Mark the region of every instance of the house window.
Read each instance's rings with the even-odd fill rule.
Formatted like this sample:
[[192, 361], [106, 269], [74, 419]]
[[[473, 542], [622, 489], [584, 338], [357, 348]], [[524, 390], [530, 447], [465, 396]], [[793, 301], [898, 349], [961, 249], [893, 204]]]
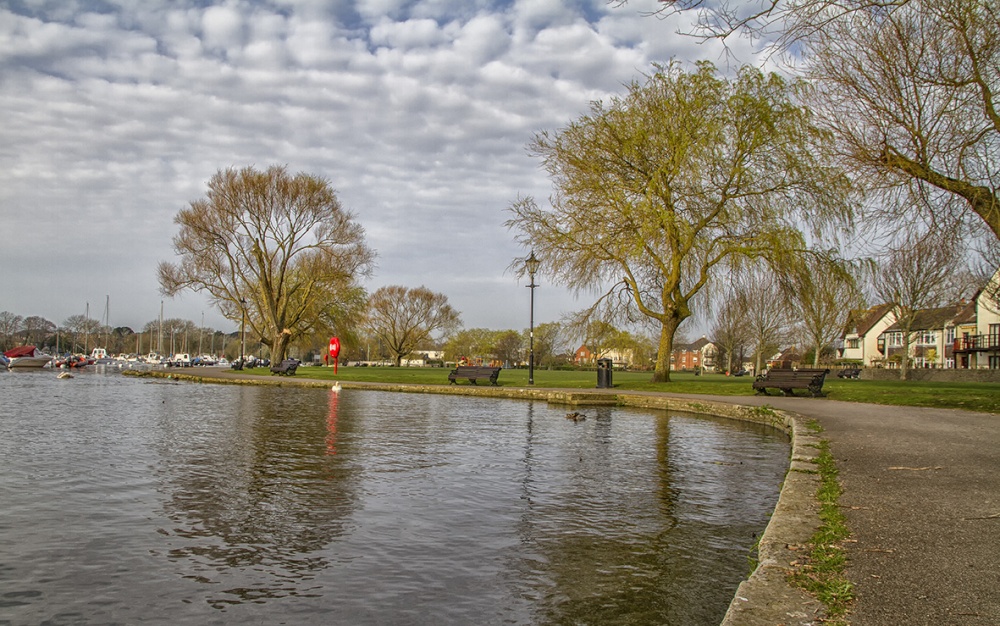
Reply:
[[956, 331], [954, 327], [950, 327], [946, 329], [946, 344], [953, 344], [956, 338]]
[[898, 347], [903, 345], [903, 333], [897, 331], [895, 332], [888, 333], [888, 346]]
[[988, 360], [988, 364], [989, 368], [993, 370], [1000, 369], [1000, 356], [991, 355]]
[[848, 349], [858, 349], [860, 346], [860, 338], [849, 338], [846, 342]]
[[937, 336], [936, 332], [930, 331], [922, 331], [919, 337], [919, 344], [924, 345], [936, 345], [937, 341]]
[[989, 324], [989, 347], [995, 347], [1000, 346], [1000, 324]]

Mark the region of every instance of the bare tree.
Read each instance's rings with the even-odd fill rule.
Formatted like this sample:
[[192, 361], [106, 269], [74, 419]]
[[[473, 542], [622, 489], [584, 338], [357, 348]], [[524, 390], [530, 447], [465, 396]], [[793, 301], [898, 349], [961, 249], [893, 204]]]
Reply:
[[727, 288], [721, 297], [722, 302], [716, 314], [710, 335], [713, 341], [725, 355], [726, 361], [726, 371], [733, 372], [733, 362], [738, 353], [741, 357], [751, 340], [750, 325], [746, 310], [744, 306], [745, 299], [740, 292], [740, 287], [739, 283], [729, 282]]
[[411, 289], [401, 286], [386, 286], [380, 288], [369, 298], [366, 324], [373, 334], [382, 341], [394, 359], [397, 366], [401, 364], [402, 359], [422, 343], [431, 339], [434, 333], [448, 334], [461, 325], [459, 313], [450, 306], [445, 295], [432, 292], [424, 286]]
[[20, 315], [16, 315], [8, 311], [0, 312], [0, 350], [5, 351], [15, 346], [15, 337], [23, 328], [24, 319]]
[[944, 216], [959, 219], [945, 210], [955, 207], [973, 214], [1000, 238], [1000, 182], [995, 165], [1000, 157], [1000, 118], [995, 95], [1000, 89], [1000, 7], [995, 0], [911, 0], [888, 14], [858, 13], [836, 21], [810, 37], [807, 74], [816, 86], [816, 106], [838, 139], [843, 160], [869, 188], [880, 193], [882, 201], [904, 215], [924, 207], [922, 218], [939, 221]]
[[780, 281], [791, 312], [805, 337], [814, 350], [813, 366], [818, 367], [822, 351], [842, 336], [850, 311], [863, 305], [863, 296], [847, 263], [828, 255], [805, 254], [781, 272]]
[[936, 237], [924, 234], [911, 237], [903, 246], [891, 250], [876, 264], [872, 279], [875, 291], [885, 302], [891, 304], [891, 310], [902, 337], [901, 380], [907, 380], [912, 335], [917, 317], [921, 310], [943, 305], [950, 290], [951, 280], [960, 264], [960, 257], [954, 254], [951, 239], [943, 236]]
[[303, 173], [290, 176], [284, 167], [273, 166], [261, 172], [251, 167], [220, 171], [209, 181], [207, 197], [194, 202], [174, 218], [181, 229], [172, 242], [181, 260], [178, 264], [164, 262], [159, 265], [159, 285], [166, 296], [188, 289], [206, 292], [227, 318], [239, 324], [245, 313], [252, 333], [270, 347], [273, 360], [282, 360], [291, 341], [312, 331], [330, 308], [335, 308], [343, 294], [359, 287], [356, 280], [371, 273], [376, 255], [364, 242], [364, 230], [342, 206], [327, 180]]
[[24, 339], [25, 345], [32, 344], [40, 345], [57, 330], [56, 324], [40, 316], [29, 316], [24, 319], [23, 323]]
[[643, 84], [632, 84], [627, 95], [608, 104], [594, 104], [591, 113], [555, 134], [541, 133], [532, 144], [532, 151], [542, 159], [555, 187], [551, 210], [541, 209], [531, 197], [513, 202], [508, 226], [520, 230], [519, 242], [536, 252], [544, 270], [575, 291], [594, 291], [601, 294], [590, 311], [601, 319], [655, 322], [660, 336], [653, 381], [668, 381], [673, 338], [680, 324], [692, 315], [691, 304], [720, 268], [738, 258], [767, 256], [777, 250], [802, 245], [796, 217], [804, 217], [818, 227], [849, 215], [846, 180], [818, 159], [823, 136], [815, 131], [809, 111], [796, 105], [797, 85], [747, 67], [732, 81], [720, 78], [712, 65], [703, 62], [690, 74], [676, 64], [663, 68]]
[[739, 291], [738, 304], [745, 312], [750, 339], [750, 345], [754, 353], [755, 361], [755, 373], [761, 373], [765, 356], [771, 351], [779, 347], [779, 343], [787, 334], [791, 321], [789, 309], [783, 298], [780, 284], [772, 272], [759, 269], [749, 275], [744, 288]]

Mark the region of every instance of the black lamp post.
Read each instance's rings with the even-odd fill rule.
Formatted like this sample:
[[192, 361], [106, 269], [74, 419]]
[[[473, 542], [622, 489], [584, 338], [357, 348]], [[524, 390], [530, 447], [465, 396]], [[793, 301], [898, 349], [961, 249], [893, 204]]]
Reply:
[[533, 374], [534, 357], [533, 348], [533, 318], [534, 296], [534, 290], [537, 286], [534, 281], [540, 262], [535, 256], [533, 250], [528, 259], [524, 262], [530, 278], [530, 284], [527, 286], [530, 290], [530, 306], [529, 329], [529, 368], [528, 385], [534, 385]]

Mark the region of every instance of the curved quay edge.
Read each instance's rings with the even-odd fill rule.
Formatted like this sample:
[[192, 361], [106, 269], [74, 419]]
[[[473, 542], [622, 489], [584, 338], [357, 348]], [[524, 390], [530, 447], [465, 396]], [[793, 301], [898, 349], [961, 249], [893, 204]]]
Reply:
[[[774, 512], [758, 543], [758, 566], [739, 586], [720, 626], [815, 626], [824, 616], [824, 606], [807, 592], [791, 585], [786, 580], [801, 547], [806, 545], [820, 525], [819, 508], [815, 495], [820, 483], [815, 463], [818, 452], [819, 437], [807, 427], [807, 419], [796, 414], [771, 408], [673, 396], [658, 392], [620, 392], [612, 389], [596, 390], [382, 383], [340, 382], [343, 389], [359, 389], [414, 393], [424, 393], [533, 400], [568, 406], [588, 406], [609, 405], [704, 414], [764, 424], [785, 432], [791, 439], [791, 459]], [[229, 384], [330, 388], [328, 381], [245, 374], [226, 370], [212, 370], [190, 373], [158, 371], [124, 371], [126, 375]]]

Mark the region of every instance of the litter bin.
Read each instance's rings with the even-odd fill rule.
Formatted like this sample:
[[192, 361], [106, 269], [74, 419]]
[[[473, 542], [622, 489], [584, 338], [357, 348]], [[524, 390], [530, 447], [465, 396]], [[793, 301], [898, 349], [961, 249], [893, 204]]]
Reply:
[[597, 359], [597, 388], [613, 388], [613, 363], [611, 359]]

